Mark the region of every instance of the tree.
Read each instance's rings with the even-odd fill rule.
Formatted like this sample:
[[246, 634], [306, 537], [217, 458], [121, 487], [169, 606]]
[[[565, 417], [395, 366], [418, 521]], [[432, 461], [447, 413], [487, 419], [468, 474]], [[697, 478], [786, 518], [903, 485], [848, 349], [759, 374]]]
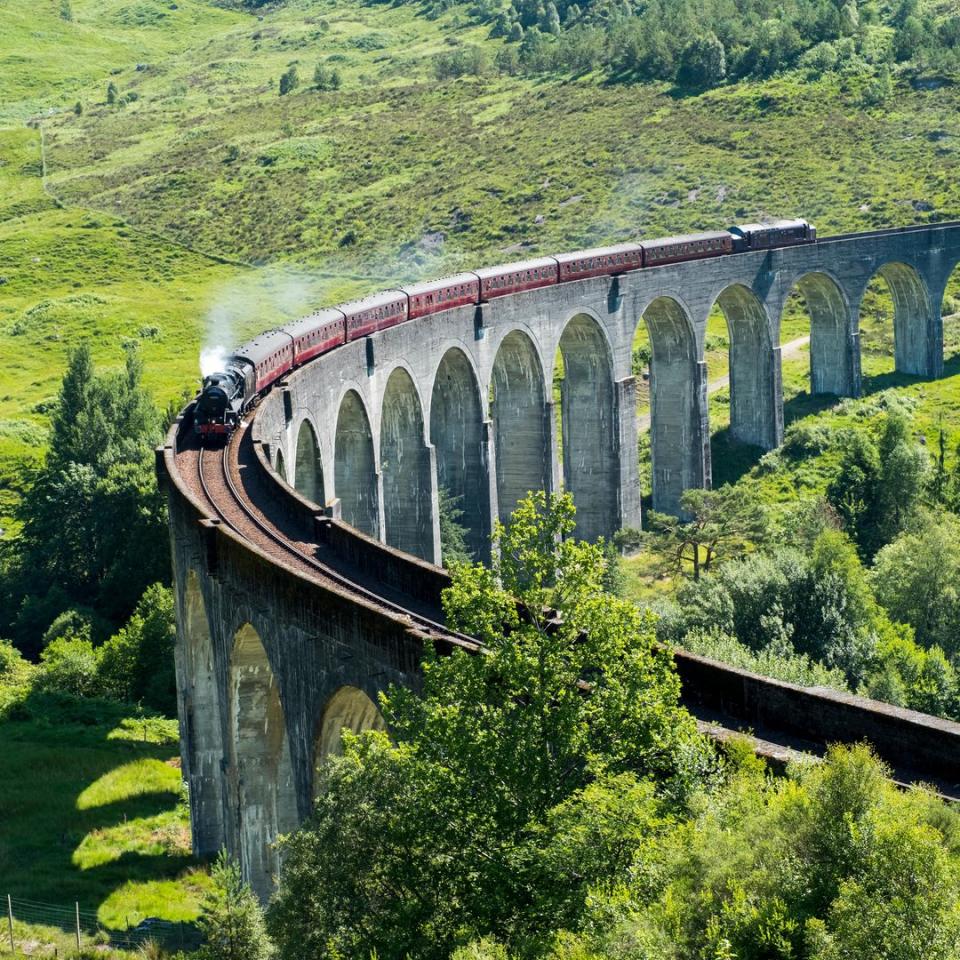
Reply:
[[299, 77], [296, 65], [292, 65], [280, 76], [279, 87], [279, 92], [280, 96], [284, 96], [293, 91], [299, 84]]
[[73, 108], [74, 114], [78, 116], [82, 115], [83, 111], [83, 107], [81, 101], [78, 100], [75, 104]]
[[341, 79], [337, 69], [329, 69], [322, 63], [318, 63], [315, 69], [313, 80], [315, 88], [320, 91], [331, 91], [339, 89], [341, 85]]
[[440, 487], [438, 493], [441, 551], [444, 567], [450, 567], [473, 559], [466, 542], [466, 529], [460, 522], [464, 514], [458, 505], [462, 498], [453, 496], [446, 487]]
[[68, 22], [73, 22], [73, 17], [72, 8], [70, 0], [61, 0], [60, 5], [60, 18]]
[[106, 694], [121, 701], [140, 702], [166, 715], [173, 715], [176, 710], [176, 685], [174, 673], [175, 627], [172, 592], [156, 582], [148, 587], [126, 625], [104, 644], [100, 651], [99, 670], [101, 685]]
[[680, 54], [676, 81], [681, 85], [696, 88], [710, 88], [720, 83], [726, 78], [726, 52], [723, 44], [715, 34], [710, 33], [692, 39], [685, 45]]
[[681, 514], [690, 519], [680, 519], [656, 513], [649, 514], [646, 540], [652, 550], [664, 558], [669, 569], [679, 574], [689, 564], [694, 580], [699, 580], [702, 572], [707, 572], [718, 558], [741, 554], [750, 544], [763, 538], [766, 526], [764, 512], [756, 500], [742, 487], [726, 485], [717, 490], [690, 489], [683, 493], [680, 503]]
[[510, 28], [507, 38], [509, 42], [518, 43], [523, 40], [524, 32], [522, 25], [518, 22], [513, 22]]
[[213, 888], [203, 900], [199, 925], [205, 937], [205, 943], [195, 955], [200, 960], [268, 960], [275, 952], [267, 936], [261, 906], [249, 887], [243, 882], [239, 864], [229, 858], [224, 849], [219, 855], [211, 870]]
[[865, 560], [871, 560], [878, 550], [904, 530], [916, 511], [925, 487], [928, 470], [927, 454], [911, 436], [909, 419], [894, 409], [884, 418], [877, 441], [861, 430], [852, 430], [845, 439], [839, 471], [827, 489], [827, 498], [843, 522]]
[[165, 542], [165, 501], [155, 482], [152, 448], [158, 437], [158, 414], [141, 383], [142, 365], [136, 352], [129, 351], [122, 371], [96, 374], [88, 346], [82, 345], [71, 354], [51, 422], [50, 445], [45, 463], [17, 506], [24, 530], [13, 546], [5, 580], [17, 584], [18, 600], [2, 611], [16, 641], [26, 648], [34, 645], [55, 617], [70, 606], [93, 606], [117, 625], [126, 619], [150, 582], [168, 579], [169, 557]]
[[[476, 564], [457, 567], [443, 601], [449, 625], [482, 641], [485, 654], [427, 652], [420, 692], [392, 687], [380, 702], [393, 742], [380, 732], [345, 738], [345, 752], [323, 768], [315, 815], [285, 844], [285, 864], [269, 923], [284, 959], [336, 952], [352, 956], [447, 958], [456, 943], [490, 934], [510, 946], [547, 931], [581, 924], [589, 890], [624, 871], [662, 808], [675, 808], [698, 778], [705, 754], [691, 717], [678, 705], [679, 684], [669, 655], [655, 645], [651, 620], [636, 607], [602, 592], [605, 564], [601, 547], [573, 540], [574, 512], [571, 497], [538, 493], [520, 503], [508, 527], [496, 524], [493, 568]], [[630, 796], [637, 802], [629, 829], [615, 811], [617, 799]], [[590, 816], [589, 792], [608, 799]]]
[[118, 90], [114, 82], [110, 81], [108, 84], [106, 94], [106, 101], [108, 105], [113, 105], [117, 102], [118, 96]]
[[909, 624], [914, 628], [917, 641], [922, 647], [940, 646], [952, 658], [960, 654], [960, 520], [950, 514], [923, 515], [918, 525], [881, 549], [876, 556], [871, 578], [878, 600], [894, 620]]

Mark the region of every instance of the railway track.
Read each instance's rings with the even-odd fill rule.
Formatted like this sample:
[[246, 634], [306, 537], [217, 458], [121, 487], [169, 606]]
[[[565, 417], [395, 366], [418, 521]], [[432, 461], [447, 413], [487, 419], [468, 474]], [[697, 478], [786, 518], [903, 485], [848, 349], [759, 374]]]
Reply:
[[473, 638], [452, 630], [440, 622], [385, 595], [388, 591], [365, 585], [361, 577], [345, 575], [341, 570], [317, 557], [318, 546], [270, 519], [261, 508], [253, 504], [244, 487], [238, 457], [242, 445], [248, 441], [247, 426], [241, 426], [225, 446], [216, 449], [200, 447], [196, 457], [196, 475], [203, 497], [216, 517], [239, 536], [324, 586], [332, 586], [351, 594], [359, 601], [404, 621], [426, 636], [444, 640], [452, 645], [475, 651], [481, 646]]

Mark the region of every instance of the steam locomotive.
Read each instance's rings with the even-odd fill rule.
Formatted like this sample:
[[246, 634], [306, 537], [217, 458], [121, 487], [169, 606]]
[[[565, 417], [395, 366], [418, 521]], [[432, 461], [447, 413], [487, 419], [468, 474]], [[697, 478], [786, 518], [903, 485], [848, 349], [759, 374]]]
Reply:
[[284, 374], [334, 347], [409, 320], [465, 305], [478, 304], [498, 297], [560, 283], [742, 252], [815, 242], [816, 229], [804, 220], [780, 220], [767, 223], [736, 226], [729, 230], [687, 235], [576, 252], [492, 267], [384, 292], [316, 312], [285, 326], [265, 332], [237, 349], [227, 360], [224, 370], [205, 377], [194, 413], [194, 430], [204, 440], [225, 439], [263, 392]]

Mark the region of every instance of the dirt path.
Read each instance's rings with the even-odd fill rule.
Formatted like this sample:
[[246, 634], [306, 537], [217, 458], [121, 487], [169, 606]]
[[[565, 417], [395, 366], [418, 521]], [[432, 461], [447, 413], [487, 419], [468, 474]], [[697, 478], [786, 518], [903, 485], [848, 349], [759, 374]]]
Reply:
[[[781, 345], [781, 361], [786, 361], [795, 358], [809, 342], [810, 338], [808, 334]], [[708, 394], [712, 394], [730, 385], [729, 374], [708, 382]], [[648, 430], [650, 426], [650, 413], [648, 412], [638, 417], [638, 431]]]

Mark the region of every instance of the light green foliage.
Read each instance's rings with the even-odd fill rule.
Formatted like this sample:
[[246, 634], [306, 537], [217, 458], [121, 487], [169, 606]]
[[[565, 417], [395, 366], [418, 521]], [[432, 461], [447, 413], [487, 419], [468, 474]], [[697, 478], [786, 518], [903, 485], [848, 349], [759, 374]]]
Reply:
[[[765, 785], [754, 776], [731, 787], [707, 806], [704, 814], [677, 834], [675, 876], [663, 901], [663, 916], [676, 936], [679, 956], [714, 956], [725, 942], [730, 955], [745, 960], [799, 956], [904, 958], [925, 955], [949, 957], [958, 945], [957, 873], [938, 830], [928, 821], [923, 805], [898, 795], [883, 779], [883, 770], [864, 747], [831, 750], [828, 764], [798, 769], [790, 780]], [[875, 933], [866, 955], [862, 929], [853, 920], [854, 903], [866, 904], [870, 890], [873, 894], [866, 927]], [[904, 888], [896, 888], [908, 874], [911, 878]], [[910, 933], [910, 923], [916, 924], [916, 937]]]
[[101, 690], [98, 679], [99, 657], [90, 640], [80, 637], [61, 637], [51, 642], [41, 653], [42, 668], [38, 681], [39, 688], [44, 691], [68, 694], [78, 697], [96, 696]]
[[878, 599], [893, 619], [912, 625], [918, 643], [925, 648], [938, 644], [951, 658], [960, 654], [960, 532], [960, 521], [955, 515], [939, 512], [922, 515], [915, 528], [905, 532], [878, 552], [871, 575], [872, 583]]
[[772, 641], [759, 650], [754, 650], [741, 643], [734, 637], [714, 631], [695, 629], [686, 633], [681, 640], [683, 648], [693, 653], [705, 656], [731, 666], [746, 669], [754, 673], [806, 687], [826, 687], [849, 692], [849, 686], [842, 671], [836, 668], [831, 669], [803, 654], [797, 654], [788, 643]]
[[176, 691], [173, 656], [175, 629], [172, 591], [159, 584], [148, 587], [126, 625], [101, 647], [99, 666], [100, 680], [104, 693], [118, 700], [129, 702], [138, 702], [168, 715], [176, 713]]
[[[33, 692], [0, 723], [0, 740], [3, 744], [4, 775], [0, 780], [0, 808], [9, 815], [0, 818], [0, 871], [11, 891], [21, 898], [59, 904], [79, 901], [83, 910], [97, 911], [101, 924], [120, 931], [151, 916], [173, 921], [194, 921], [209, 878], [191, 857], [189, 819], [182, 788], [175, 721], [163, 731], [158, 718], [131, 716], [131, 708], [104, 701], [81, 700]], [[32, 931], [39, 952], [52, 953], [46, 931]]]
[[446, 957], [457, 943], [491, 934], [512, 949], [545, 930], [582, 923], [590, 889], [609, 885], [625, 871], [640, 870], [645, 846], [667, 811], [679, 809], [709, 768], [709, 756], [689, 715], [678, 706], [679, 685], [668, 654], [655, 648], [650, 621], [632, 605], [602, 592], [605, 563], [601, 547], [572, 540], [574, 513], [570, 496], [548, 497], [540, 492], [521, 502], [507, 527], [497, 526], [494, 569], [471, 564], [457, 567], [443, 601], [450, 625], [482, 639], [486, 654], [429, 655], [424, 662], [421, 692], [393, 688], [380, 702], [395, 745], [382, 733], [346, 739], [345, 755], [327, 762], [314, 818], [288, 842], [280, 892], [270, 915], [271, 929], [284, 958], [332, 948], [349, 955]]
[[681, 572], [689, 565], [694, 580], [699, 580], [702, 572], [708, 572], [717, 560], [742, 555], [750, 545], [764, 538], [767, 526], [762, 506], [742, 487], [726, 485], [716, 490], [691, 489], [684, 492], [679, 503], [685, 520], [650, 512], [648, 516], [648, 534], [644, 539], [651, 550], [662, 557], [670, 571]]
[[203, 901], [200, 926], [205, 936], [205, 943], [195, 956], [200, 960], [269, 960], [274, 951], [267, 937], [261, 905], [247, 885], [243, 882], [239, 864], [229, 858], [225, 851], [221, 851], [211, 871], [212, 888]]

